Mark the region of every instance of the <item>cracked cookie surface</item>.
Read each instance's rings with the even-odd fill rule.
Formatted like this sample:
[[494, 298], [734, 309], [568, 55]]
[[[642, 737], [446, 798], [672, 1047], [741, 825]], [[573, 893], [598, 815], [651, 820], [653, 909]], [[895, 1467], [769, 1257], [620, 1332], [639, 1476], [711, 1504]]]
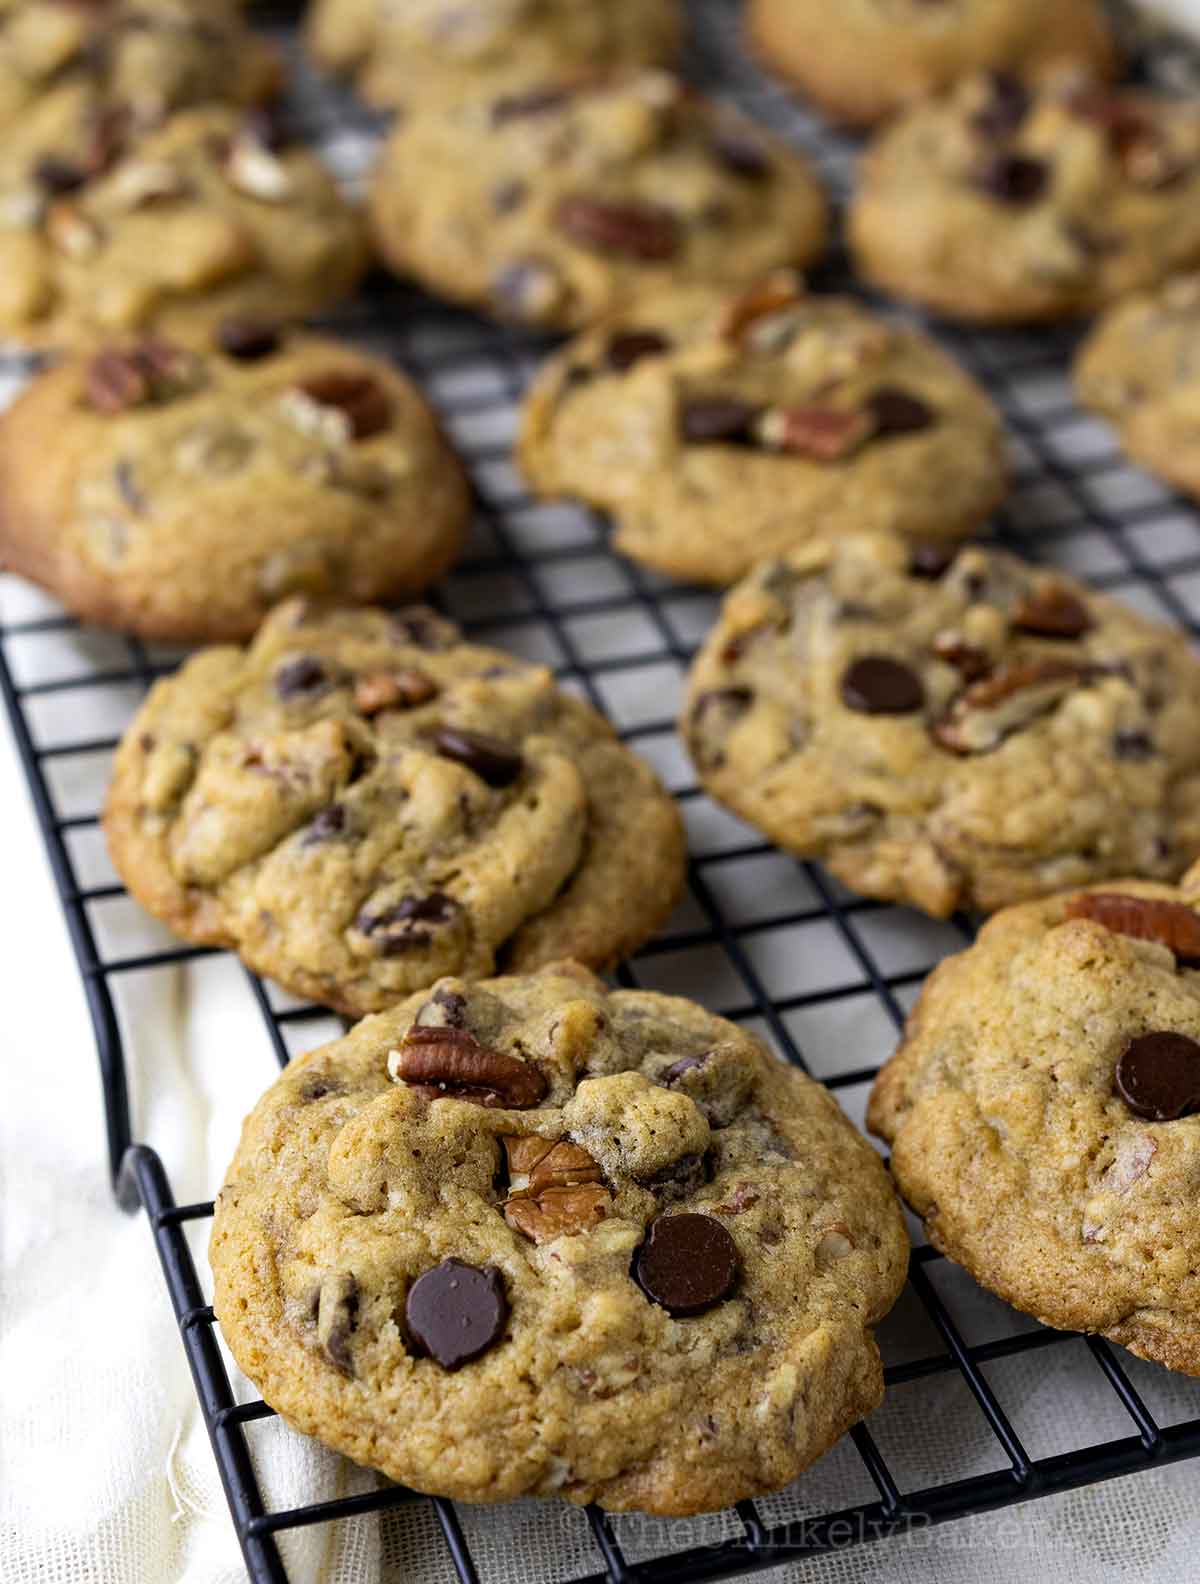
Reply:
[[866, 155], [847, 225], [858, 271], [877, 286], [952, 317], [991, 323], [1051, 320], [1093, 313], [1123, 294], [1153, 285], [1200, 258], [1200, 107], [1192, 101], [1102, 86], [1070, 74], [1029, 91], [1011, 77], [968, 78], [944, 98], [901, 115], [879, 134]]
[[858, 893], [906, 902], [939, 917], [961, 907], [991, 911], [1014, 902], [1126, 872], [1174, 880], [1200, 849], [1200, 662], [1184, 637], [1054, 572], [983, 547], [911, 547], [890, 536], [853, 536], [762, 565], [727, 597], [721, 619], [693, 664], [682, 729], [703, 783], [713, 795], [796, 855], [818, 858]]
[[746, 27], [752, 44], [765, 64], [793, 81], [826, 112], [848, 123], [867, 125], [943, 89], [971, 71], [1001, 69], [1030, 82], [1072, 61], [1101, 76], [1110, 75], [1115, 65], [1114, 46], [1100, 3], [1088, 0], [978, 0], [843, 0], [834, 8], [818, 0], [750, 0]]
[[420, 0], [400, 8], [377, 0], [315, 0], [307, 20], [307, 45], [317, 61], [330, 70], [352, 75], [358, 91], [373, 105], [406, 107], [430, 94], [471, 94], [488, 76], [501, 77], [515, 70], [550, 78], [566, 73], [590, 74], [643, 65], [669, 64], [678, 53], [683, 23], [677, 0], [565, 0]]
[[225, 324], [203, 352], [158, 338], [128, 341], [57, 365], [35, 381], [0, 419], [0, 555], [8, 568], [34, 578], [85, 619], [155, 638], [191, 641], [247, 638], [279, 599], [297, 593], [362, 601], [393, 599], [420, 591], [444, 571], [459, 549], [470, 506], [466, 479], [416, 388], [389, 364], [334, 340], [238, 322]]
[[526, 403], [518, 452], [523, 471], [539, 495], [573, 495], [614, 515], [616, 549], [672, 575], [701, 582], [729, 583], [746, 574], [755, 562], [818, 536], [875, 528], [928, 539], [965, 537], [999, 504], [1007, 483], [1001, 422], [983, 390], [924, 334], [871, 316], [850, 299], [807, 295], [795, 275], [783, 270], [749, 287], [690, 286], [640, 295], [556, 356], [536, 380]]
[[1200, 495], [1200, 275], [1181, 275], [1152, 292], [1140, 293], [1118, 303], [1097, 323], [1079, 350], [1074, 369], [1074, 383], [1079, 402], [1112, 421], [1124, 450], [1150, 471], [1192, 495]]
[[352, 290], [367, 263], [362, 219], [347, 205], [322, 162], [302, 147], [279, 144], [269, 124], [221, 106], [181, 111], [151, 133], [123, 147], [79, 186], [58, 196], [32, 181], [8, 194], [0, 235], [0, 336], [39, 346], [61, 347], [93, 343], [142, 330], [204, 336], [225, 317], [297, 320], [329, 306]]
[[217, 1315], [234, 1356], [270, 1402], [297, 1426], [414, 1488], [479, 1502], [542, 1494], [666, 1514], [704, 1512], [786, 1484], [882, 1398], [882, 1372], [871, 1329], [896, 1299], [907, 1266], [908, 1240], [884, 1167], [823, 1087], [771, 1057], [759, 1041], [687, 1000], [605, 987], [573, 964], [472, 985], [456, 979], [360, 1024], [346, 1037], [291, 1064], [251, 1113], [217, 1205], [211, 1245]]
[[462, 640], [457, 628], [428, 611], [322, 610], [295, 599], [275, 608], [248, 649], [221, 646], [203, 652], [153, 689], [118, 749], [104, 825], [114, 862], [135, 898], [185, 938], [234, 947], [249, 965], [296, 992], [354, 1015], [391, 1005], [449, 972], [480, 977], [502, 965], [522, 972], [566, 954], [601, 967], [641, 944], [669, 913], [683, 885], [684, 841], [677, 808], [647, 765], [622, 745], [601, 715], [556, 687], [549, 670]]
[[[646, 72], [595, 82], [517, 76], [486, 94], [441, 100], [400, 122], [380, 156], [372, 182], [371, 211], [379, 250], [396, 271], [413, 275], [432, 292], [527, 325], [568, 330], [590, 324], [637, 290], [675, 283], [754, 277], [778, 265], [804, 264], [821, 252], [826, 234], [826, 203], [814, 173], [802, 156], [725, 107], [703, 100], [666, 72]], [[423, 174], [436, 167], [442, 180], [432, 185]]]
[[1142, 1356], [1191, 1375], [1200, 1375], [1200, 1248], [1194, 1212], [1195, 1185], [1200, 1175], [1200, 929], [1200, 865], [1185, 875], [1179, 888], [1142, 881], [1108, 882], [1101, 890], [1060, 896], [1006, 910], [987, 923], [972, 948], [943, 962], [926, 983], [898, 1052], [879, 1075], [870, 1103], [869, 1125], [892, 1145], [891, 1166], [901, 1192], [924, 1222], [930, 1240], [991, 1290], [1050, 1326], [1101, 1333]]

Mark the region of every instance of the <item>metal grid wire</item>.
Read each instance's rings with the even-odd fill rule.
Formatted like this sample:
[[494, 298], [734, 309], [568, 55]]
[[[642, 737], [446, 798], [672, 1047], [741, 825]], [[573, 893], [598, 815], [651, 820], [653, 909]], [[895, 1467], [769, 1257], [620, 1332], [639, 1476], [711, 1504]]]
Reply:
[[[516, 406], [544, 347], [379, 280], [334, 325], [392, 355], [428, 392], [471, 470], [478, 504], [471, 550], [438, 597], [470, 633], [544, 662], [615, 721], [623, 737], [658, 766], [686, 813], [692, 853], [688, 899], [665, 932], [619, 971], [622, 984], [700, 995], [714, 1011], [757, 1028], [787, 1058], [826, 1082], [858, 1122], [872, 1078], [930, 966], [970, 937], [966, 920], [942, 925], [846, 893], [817, 868], [785, 859], [703, 798], [674, 736], [675, 710], [684, 669], [717, 609], [713, 595], [668, 583], [610, 554], [602, 521], [579, 508], [540, 505], [524, 494], [509, 460]], [[212, 1202], [177, 1206], [160, 1156], [135, 1136], [116, 997], [126, 977], [158, 974], [209, 952], [181, 945], [108, 952], [101, 915], [124, 894], [99, 858], [98, 809], [72, 801], [79, 766], [103, 767], [145, 687], [178, 657], [134, 640], [81, 632], [57, 607], [8, 581], [0, 590], [17, 612], [0, 623], [0, 685], [25, 767], [94, 1021], [104, 1088], [109, 1156], [120, 1203], [145, 1208], [244, 1555], [253, 1584], [287, 1584], [276, 1536], [299, 1527], [389, 1509], [432, 1508], [445, 1548], [444, 1566], [466, 1584], [481, 1578], [460, 1511], [383, 1482], [371, 1494], [270, 1512], [254, 1474], [248, 1432], [272, 1411], [259, 1401], [237, 1402], [186, 1232], [212, 1215]], [[741, 1502], [714, 1539], [631, 1560], [620, 1538], [621, 1522], [588, 1510], [589, 1549], [563, 1574], [549, 1557], [546, 1576], [660, 1584], [731, 1576], [1200, 1453], [1200, 1418], [1151, 1412], [1155, 1372], [1094, 1338], [1078, 1339], [1013, 1317], [982, 1341], [964, 1324], [951, 1296], [955, 1269], [925, 1245], [914, 1251], [903, 1324], [912, 1332], [886, 1370], [889, 1393], [949, 1379], [973, 1399], [993, 1452], [986, 1472], [951, 1471], [908, 1488], [865, 1424], [850, 1433], [857, 1466], [830, 1501], [798, 1520], [780, 1516], [773, 1502]], [[1072, 407], [1066, 377], [1074, 337], [1068, 332], [992, 335], [939, 325], [938, 334], [991, 389], [1013, 436], [1017, 488], [996, 526], [1000, 539], [1195, 632], [1200, 603], [1200, 522], [1194, 509], [1123, 461], [1106, 429]], [[835, 193], [845, 195], [855, 152], [751, 67], [737, 46], [736, 9], [728, 0], [696, 0], [689, 72], [813, 154]], [[1103, 1402], [1079, 1445], [1038, 1456], [1022, 1437], [989, 1375], [1004, 1360], [1067, 1346], [1087, 1349]], [[298, 64], [292, 114], [352, 186], [366, 167], [378, 130], [370, 117]], [[312, 1043], [324, 1011], [291, 1003], [250, 974], [245, 977], [279, 1063]], [[39, 667], [39, 644], [61, 634], [78, 641], [74, 666]], [[15, 358], [0, 364], [0, 381], [15, 390], [30, 370]], [[844, 261], [835, 256], [814, 284], [848, 286]]]

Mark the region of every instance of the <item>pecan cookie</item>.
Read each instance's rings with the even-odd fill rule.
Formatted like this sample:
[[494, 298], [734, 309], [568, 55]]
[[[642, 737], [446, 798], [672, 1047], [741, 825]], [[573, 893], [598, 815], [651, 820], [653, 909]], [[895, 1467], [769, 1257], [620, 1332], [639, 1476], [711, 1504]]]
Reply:
[[692, 285], [639, 296], [552, 360], [534, 386], [526, 405], [519, 455], [526, 476], [539, 495], [574, 495], [615, 515], [617, 549], [670, 574], [700, 582], [729, 583], [745, 574], [755, 562], [818, 536], [874, 527], [922, 538], [961, 538], [975, 529], [1003, 497], [1006, 481], [1002, 426], [985, 393], [927, 337], [908, 327], [888, 325], [847, 299], [806, 295], [794, 274], [782, 271], [749, 288]]
[[826, 112], [850, 124], [867, 125], [945, 88], [970, 72], [986, 69], [1004, 70], [1030, 82], [1072, 61], [1100, 76], [1111, 76], [1115, 65], [1115, 47], [1099, 0], [950, 0], [844, 0], [832, 7], [823, 0], [750, 0], [746, 17], [750, 41], [766, 64], [793, 81]]
[[705, 1512], [787, 1484], [882, 1398], [882, 1372], [871, 1329], [899, 1295], [909, 1255], [904, 1226], [883, 1165], [821, 1086], [775, 1059], [749, 1034], [684, 999], [606, 988], [574, 964], [559, 964], [541, 974], [470, 983], [450, 978], [289, 1066], [252, 1112], [217, 1205], [211, 1244], [216, 1314], [235, 1357], [269, 1402], [300, 1428], [414, 1488], [476, 1502], [540, 1494], [664, 1514]]
[[928, 1239], [1004, 1299], [1053, 1327], [1101, 1333], [1147, 1359], [1200, 1376], [1200, 1242], [1193, 1199], [1200, 1170], [1200, 895], [1199, 864], [1186, 873], [1179, 888], [1136, 880], [1014, 907], [991, 919], [970, 949], [942, 963], [926, 983], [899, 1050], [880, 1074], [870, 1102], [869, 1124], [892, 1145], [892, 1169], [902, 1193], [925, 1223]]
[[1127, 872], [1173, 880], [1200, 849], [1200, 662], [1184, 638], [1059, 575], [986, 548], [913, 548], [890, 536], [852, 536], [762, 565], [731, 594], [691, 673], [683, 730], [703, 784], [716, 796], [792, 853], [819, 858], [852, 889], [945, 916], [960, 906], [992, 911], [1007, 904]]
[[860, 272], [880, 287], [952, 316], [985, 322], [1047, 321], [1094, 312], [1125, 292], [1150, 286], [1200, 260], [1200, 104], [1141, 92], [1109, 89], [1071, 75], [1029, 91], [1012, 77], [980, 76], [963, 81], [950, 95], [902, 116], [881, 133], [867, 155], [849, 219], [850, 244]]
[[480, 977], [503, 965], [525, 971], [566, 954], [600, 967], [640, 945], [669, 913], [682, 887], [685, 847], [677, 808], [649, 768], [624, 746], [599, 714], [556, 687], [548, 670], [462, 640], [456, 628], [428, 611], [316, 610], [297, 599], [275, 609], [248, 650], [225, 647], [206, 650], [153, 689], [118, 750], [104, 826], [113, 860], [131, 892], [154, 914], [188, 939], [235, 947], [248, 964], [296, 992], [354, 1015], [387, 1007], [449, 972]]
[[367, 261], [362, 221], [346, 204], [320, 160], [296, 146], [281, 146], [270, 124], [223, 107], [180, 111], [155, 132], [122, 146], [70, 191], [55, 193], [29, 174], [23, 185], [0, 192], [0, 335], [38, 345], [69, 345], [142, 330], [204, 334], [225, 317], [301, 318], [329, 305], [352, 290]]
[[82, 618], [152, 637], [191, 641], [249, 637], [272, 605], [289, 593], [328, 595], [356, 601], [390, 599], [422, 589], [445, 570], [459, 548], [469, 511], [468, 485], [421, 396], [392, 366], [335, 341], [237, 321], [223, 324], [211, 349], [202, 352], [152, 336], [63, 362], [38, 378], [0, 419], [0, 556], [6, 565], [44, 585]]
[[388, 107], [410, 106], [417, 97], [477, 93], [481, 81], [516, 71], [552, 79], [564, 73], [592, 74], [627, 67], [670, 63], [678, 53], [683, 23], [678, 0], [501, 0], [409, 0], [401, 7], [382, 0], [314, 0], [307, 18], [307, 43], [315, 59], [330, 70], [353, 76], [358, 91], [372, 104]]
[[413, 275], [434, 292], [522, 323], [566, 330], [590, 324], [641, 287], [752, 276], [781, 264], [802, 264], [819, 254], [825, 240], [826, 202], [806, 161], [729, 110], [700, 99], [669, 73], [649, 72], [600, 82], [512, 80], [486, 96], [452, 97], [400, 121], [381, 157], [373, 182], [371, 209], [380, 252], [397, 271]]
[[1115, 305], [1099, 322], [1081, 348], [1075, 366], [1075, 386], [1079, 402], [1112, 421], [1125, 450], [1149, 470], [1192, 495], [1200, 495], [1200, 275], [1179, 276], [1154, 291], [1137, 294]]

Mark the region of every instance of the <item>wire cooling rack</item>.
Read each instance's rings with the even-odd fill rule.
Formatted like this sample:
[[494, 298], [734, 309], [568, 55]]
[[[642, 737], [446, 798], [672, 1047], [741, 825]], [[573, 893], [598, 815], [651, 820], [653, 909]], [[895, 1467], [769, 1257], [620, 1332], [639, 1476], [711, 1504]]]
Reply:
[[[785, 859], [703, 798], [676, 740], [673, 724], [682, 675], [717, 606], [712, 595], [661, 580], [610, 554], [603, 523], [584, 510], [529, 500], [509, 462], [516, 406], [545, 346], [439, 306], [394, 284], [374, 282], [335, 327], [391, 354], [428, 392], [473, 474], [478, 511], [470, 552], [439, 593], [443, 605], [473, 634], [552, 665], [660, 769], [687, 817], [692, 855], [688, 898], [664, 933], [619, 970], [623, 984], [696, 995], [715, 1011], [762, 1031], [783, 1055], [825, 1081], [859, 1123], [869, 1085], [929, 967], [970, 938], [965, 920], [943, 925], [847, 894], [817, 868]], [[1161, 1371], [1092, 1339], [1046, 1330], [979, 1294], [950, 1263], [917, 1246], [907, 1294], [881, 1331], [889, 1391], [884, 1407], [784, 1496], [740, 1504], [713, 1525], [641, 1527], [590, 1509], [564, 1554], [522, 1559], [521, 1577], [650, 1584], [729, 1577], [1200, 1454], [1200, 1397]], [[425, 1525], [433, 1578], [506, 1578], [486, 1540], [487, 1516], [387, 1484], [353, 1497], [270, 1511], [256, 1477], [249, 1436], [270, 1408], [237, 1400], [187, 1233], [212, 1215], [212, 1202], [177, 1205], [163, 1161], [134, 1125], [119, 1000], [123, 983], [159, 976], [208, 952], [161, 942], [146, 950], [114, 949], [104, 915], [124, 897], [102, 853], [95, 799], [80, 802], [80, 786], [94, 786], [145, 687], [178, 657], [133, 640], [84, 632], [50, 602], [8, 579], [1, 587], [0, 685], [36, 807], [96, 1029], [114, 1185], [125, 1209], [145, 1208], [239, 1539], [253, 1584], [288, 1584], [278, 1540], [291, 1530], [376, 1512]], [[1200, 605], [1200, 519], [1193, 508], [1123, 461], [1107, 430], [1072, 407], [1067, 380], [1071, 333], [983, 334], [940, 326], [937, 333], [991, 389], [1012, 434], [1017, 488], [996, 526], [1001, 539], [1195, 632]], [[726, 0], [696, 0], [689, 72], [813, 154], [835, 193], [845, 194], [855, 153], [755, 70], [738, 49], [736, 8]], [[379, 130], [369, 116], [298, 63], [291, 113], [352, 186], [361, 178]], [[1071, 1349], [1083, 1360], [1069, 1377], [1073, 1436], [1058, 1444], [1005, 1388], [1005, 1368], [1037, 1356], [1039, 1380]], [[326, 1032], [329, 1019], [247, 974], [248, 989], [280, 1065]], [[954, 1394], [975, 1428], [938, 1466], [904, 1464], [905, 1428], [936, 1412]], [[30, 368], [13, 357], [0, 363], [0, 394], [19, 388]], [[845, 262], [835, 256], [815, 284], [847, 286]]]

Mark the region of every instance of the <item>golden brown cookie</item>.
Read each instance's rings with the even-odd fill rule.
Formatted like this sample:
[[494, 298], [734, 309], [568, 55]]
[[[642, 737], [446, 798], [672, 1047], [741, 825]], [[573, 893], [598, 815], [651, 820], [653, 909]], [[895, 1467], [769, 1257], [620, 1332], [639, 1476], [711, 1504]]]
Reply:
[[324, 611], [298, 600], [277, 607], [248, 648], [207, 649], [154, 688], [121, 742], [104, 822], [113, 862], [134, 896], [186, 939], [234, 947], [249, 965], [300, 994], [354, 1015], [392, 1005], [448, 972], [477, 977], [505, 967], [524, 972], [566, 954], [600, 968], [640, 945], [669, 914], [683, 886], [685, 852], [679, 812], [653, 773], [591, 708], [557, 688], [549, 671], [463, 640], [454, 625], [418, 608], [393, 614], [371, 608]]
[[870, 1103], [870, 1126], [891, 1144], [893, 1175], [933, 1243], [1003, 1298], [1050, 1326], [1099, 1333], [1169, 1368], [1200, 1376], [1200, 1241], [1193, 1209], [1200, 1165], [1200, 865], [1185, 874], [1179, 888], [1133, 879], [1008, 909], [989, 922], [970, 949], [942, 963], [926, 983], [899, 1050], [880, 1075]]
[[708, 1511], [787, 1484], [882, 1398], [882, 1371], [871, 1329], [896, 1299], [907, 1266], [907, 1236], [883, 1165], [821, 1086], [776, 1060], [752, 1036], [683, 999], [606, 988], [570, 963], [536, 975], [469, 983], [451, 978], [289, 1066], [252, 1112], [217, 1205], [211, 1244], [217, 1318], [240, 1366], [291, 1423], [411, 1487], [475, 1502], [537, 1494], [668, 1515]]
[[470, 509], [467, 483], [425, 403], [410, 382], [386, 362], [329, 339], [236, 321], [226, 323], [203, 351], [155, 337], [123, 342], [58, 364], [35, 381], [0, 419], [0, 556], [7, 567], [39, 581], [82, 618], [154, 638], [196, 641], [248, 638], [277, 600], [294, 592], [352, 600], [393, 599], [420, 591], [444, 571], [458, 551]]
[[649, 72], [596, 82], [513, 79], [480, 97], [443, 99], [400, 121], [382, 154], [374, 176], [370, 206], [377, 246], [395, 270], [418, 278], [430, 291], [523, 324], [573, 330], [591, 323], [640, 290], [720, 279], [751, 278], [777, 265], [806, 263], [820, 253], [825, 239], [827, 205], [805, 159], [725, 108], [704, 101], [667, 73]]

